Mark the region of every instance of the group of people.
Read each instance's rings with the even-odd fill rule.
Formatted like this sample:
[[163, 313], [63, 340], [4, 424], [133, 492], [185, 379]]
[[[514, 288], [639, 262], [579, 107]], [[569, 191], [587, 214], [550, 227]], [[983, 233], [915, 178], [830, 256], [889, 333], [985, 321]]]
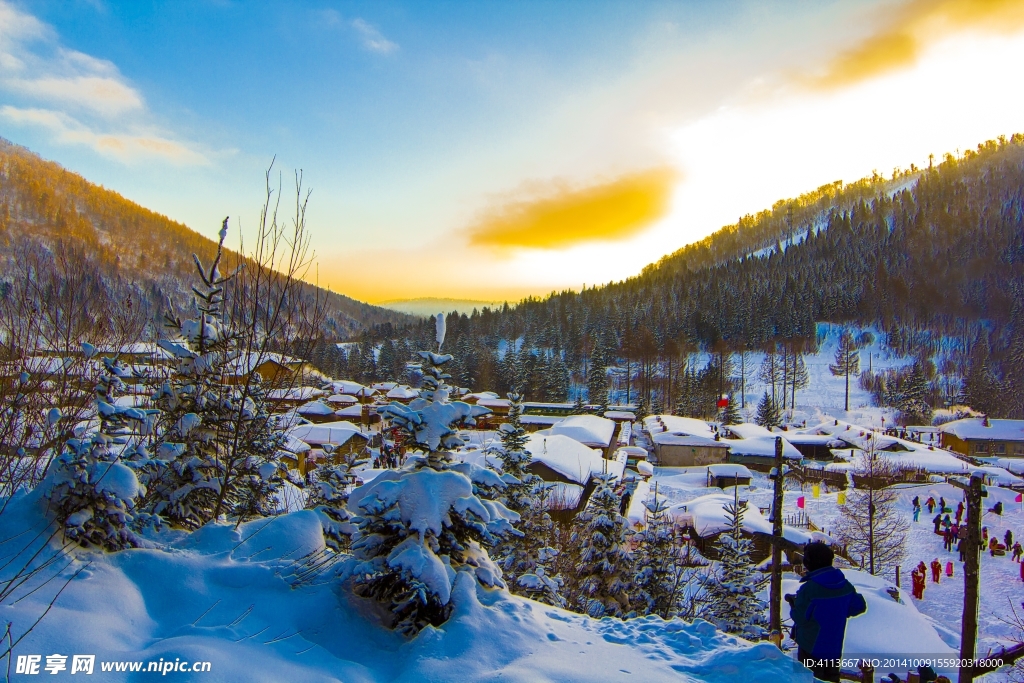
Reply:
[[[943, 537], [943, 547], [946, 552], [953, 552], [954, 545], [962, 563], [965, 559], [968, 527], [964, 518], [965, 508], [963, 501], [958, 503], [955, 512], [947, 505], [944, 497], [940, 497], [937, 503], [931, 495], [924, 504], [930, 514], [937, 511], [932, 521], [935, 533]], [[1015, 543], [1012, 530], [1006, 530], [1001, 543], [994, 533], [990, 538], [988, 527], [982, 527], [982, 547], [987, 549], [992, 557], [1003, 556], [1009, 553], [1013, 561], [1020, 564], [1020, 577], [1024, 583], [1024, 548], [1018, 539]], [[912, 590], [915, 598], [922, 601], [927, 578], [928, 569], [922, 560], [912, 573]], [[931, 564], [933, 583], [939, 583], [942, 570], [942, 563], [936, 557]], [[913, 498], [913, 517], [915, 522], [919, 521], [922, 506], [919, 496]], [[1003, 509], [1002, 502], [997, 502], [987, 511], [1002, 516]], [[953, 577], [953, 562], [946, 562], [946, 577]]]

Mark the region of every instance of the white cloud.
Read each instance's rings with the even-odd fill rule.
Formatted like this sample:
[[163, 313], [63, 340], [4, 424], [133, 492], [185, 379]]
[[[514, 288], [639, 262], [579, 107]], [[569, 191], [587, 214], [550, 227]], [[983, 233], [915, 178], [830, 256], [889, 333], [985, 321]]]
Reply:
[[66, 113], [47, 109], [21, 108], [5, 105], [0, 107], [0, 118], [16, 125], [25, 125], [44, 129], [52, 134], [54, 141], [62, 144], [81, 145], [90, 147], [103, 156], [127, 163], [135, 162], [147, 158], [157, 157], [177, 165], [206, 165], [210, 162], [204, 155], [173, 139], [161, 134], [157, 131], [141, 129], [128, 132], [97, 132]]
[[352, 27], [359, 33], [362, 39], [363, 46], [372, 51], [383, 54], [389, 54], [395, 51], [399, 48], [398, 44], [389, 40], [381, 34], [379, 30], [361, 18], [355, 18], [350, 22]]
[[12, 124], [36, 127], [48, 131], [56, 143], [86, 145], [103, 155], [127, 163], [146, 158], [156, 158], [182, 165], [207, 164], [205, 155], [154, 126], [143, 96], [112, 62], [63, 47], [55, 31], [31, 15], [19, 10], [4, 0], [0, 0], [0, 105], [0, 115]]

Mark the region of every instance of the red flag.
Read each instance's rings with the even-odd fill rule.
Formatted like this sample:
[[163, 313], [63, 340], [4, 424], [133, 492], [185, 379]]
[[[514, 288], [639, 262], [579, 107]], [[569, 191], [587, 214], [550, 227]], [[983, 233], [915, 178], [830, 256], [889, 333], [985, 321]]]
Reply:
[[1024, 502], [1024, 493], [1020, 494], [1019, 493], [1015, 499], [1015, 502]]
[[804, 509], [805, 507], [805, 498], [806, 497], [802, 496], [797, 499], [796, 503], [797, 507], [797, 508]]
[[725, 408], [729, 405], [729, 401], [728, 398], [725, 397], [721, 398], [717, 401], [717, 407], [720, 408]]

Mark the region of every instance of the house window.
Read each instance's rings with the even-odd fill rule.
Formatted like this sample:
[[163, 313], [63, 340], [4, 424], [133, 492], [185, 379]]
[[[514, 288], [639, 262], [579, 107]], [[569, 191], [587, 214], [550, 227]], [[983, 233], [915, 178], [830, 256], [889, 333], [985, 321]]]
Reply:
[[1001, 443], [996, 446], [996, 453], [1000, 455], [1004, 455], [1006, 452], [1006, 445], [1005, 443]]
[[1024, 456], [1024, 443], [1016, 443], [1014, 447], [1014, 452], [1015, 456]]
[[988, 453], [988, 443], [977, 443], [975, 446], [975, 453]]

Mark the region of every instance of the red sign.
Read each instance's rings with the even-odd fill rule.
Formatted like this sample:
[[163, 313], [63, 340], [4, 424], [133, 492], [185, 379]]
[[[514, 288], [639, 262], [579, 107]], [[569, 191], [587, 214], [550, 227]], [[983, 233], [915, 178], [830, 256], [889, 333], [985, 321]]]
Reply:
[[717, 402], [717, 407], [720, 408], [725, 408], [729, 405], [729, 400], [730, 399], [722, 397], [724, 398], [720, 398]]
[[796, 504], [797, 508], [804, 509], [805, 507], [805, 498], [806, 497], [802, 496], [797, 499]]

